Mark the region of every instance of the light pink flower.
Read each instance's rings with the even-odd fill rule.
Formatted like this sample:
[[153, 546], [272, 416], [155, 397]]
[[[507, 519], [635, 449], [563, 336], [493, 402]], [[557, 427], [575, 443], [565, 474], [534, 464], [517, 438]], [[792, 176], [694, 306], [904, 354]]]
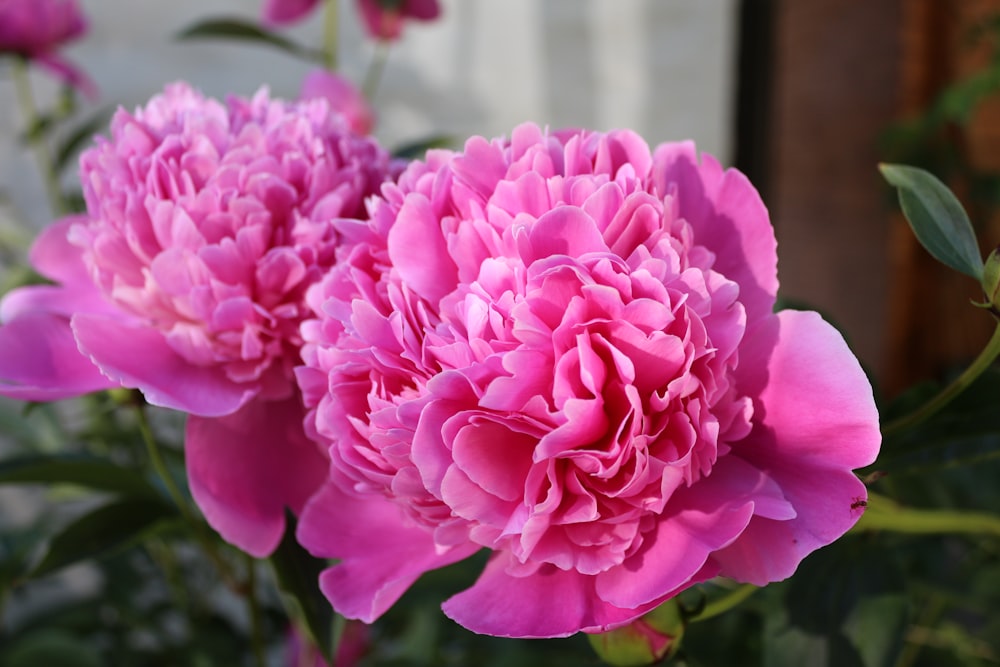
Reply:
[[358, 9], [369, 35], [374, 39], [393, 41], [400, 38], [404, 22], [408, 20], [428, 21], [437, 19], [440, 14], [440, 8], [437, 0], [357, 0]]
[[308, 14], [316, 8], [319, 0], [265, 0], [261, 11], [261, 15], [264, 22], [271, 25], [279, 25], [291, 23], [304, 19]]
[[373, 130], [375, 120], [374, 113], [364, 96], [353, 83], [346, 78], [321, 68], [317, 68], [309, 72], [303, 82], [300, 92], [300, 99], [325, 99], [333, 109], [344, 116], [353, 131], [359, 134], [368, 134]]
[[271, 551], [282, 535], [285, 506], [297, 511], [323, 475], [324, 455], [304, 435], [301, 425], [304, 409], [291, 371], [299, 358], [300, 323], [307, 314], [305, 291], [332, 266], [339, 238], [330, 221], [335, 217], [363, 215], [363, 198], [373, 193], [389, 171], [389, 157], [373, 140], [355, 135], [324, 100], [290, 103], [270, 99], [265, 89], [250, 99], [233, 97], [225, 104], [202, 96], [185, 84], [174, 84], [132, 114], [120, 109], [111, 123], [111, 139], [101, 139], [81, 156], [81, 173], [88, 214], [59, 222], [40, 236], [31, 253], [35, 268], [58, 285], [29, 287], [10, 292], [0, 305], [0, 394], [31, 400], [50, 400], [115, 386], [139, 388], [150, 403], [190, 413], [185, 443], [192, 492], [209, 521], [222, 535], [255, 556]]
[[86, 76], [55, 53], [60, 47], [82, 36], [87, 31], [87, 23], [75, 0], [0, 0], [0, 53], [11, 53], [36, 61], [45, 66], [72, 84], [88, 92], [92, 92], [92, 84]]
[[654, 152], [634, 133], [548, 132], [523, 124], [506, 140], [469, 139], [463, 153], [431, 152], [373, 200], [370, 221], [342, 222], [341, 260], [308, 296], [320, 318], [303, 324], [305, 366], [298, 371], [315, 437], [330, 443], [331, 481], [309, 501], [299, 523], [299, 540], [316, 555], [341, 559], [321, 576], [321, 587], [339, 613], [368, 622], [381, 615], [423, 573], [489, 548], [493, 556], [476, 584], [445, 602], [445, 613], [474, 632], [507, 636], [558, 636], [620, 627], [693, 584], [721, 575], [760, 585], [790, 576], [805, 555], [839, 537], [856, 522], [865, 487], [851, 471], [874, 460], [881, 439], [870, 384], [839, 334], [813, 312], [772, 312], [777, 287], [775, 241], [764, 205], [747, 179], [684, 143], [662, 144]]

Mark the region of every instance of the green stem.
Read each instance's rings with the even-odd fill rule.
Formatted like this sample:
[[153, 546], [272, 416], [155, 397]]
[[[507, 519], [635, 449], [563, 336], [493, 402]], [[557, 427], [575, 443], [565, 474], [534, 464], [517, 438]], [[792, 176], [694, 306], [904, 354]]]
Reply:
[[[54, 216], [61, 216], [67, 212], [67, 207], [45, 143], [41, 137], [29, 137], [29, 142], [34, 149], [37, 163], [42, 176], [46, 193]], [[27, 61], [23, 59], [15, 59], [13, 67], [13, 79], [22, 114], [27, 125], [28, 132], [33, 132], [39, 121], [39, 116], [30, 83]]]
[[739, 605], [759, 590], [759, 587], [751, 584], [744, 584], [730, 591], [723, 596], [706, 604], [698, 613], [688, 618], [688, 622], [700, 622], [720, 615]]
[[915, 411], [891, 422], [884, 426], [882, 430], [883, 436], [892, 435], [910, 428], [928, 419], [961, 393], [989, 368], [1000, 354], [1000, 321], [989, 341], [977, 357], [964, 372], [932, 399]]
[[323, 36], [323, 62], [324, 68], [331, 72], [336, 72], [338, 65], [338, 32], [339, 28], [338, 11], [338, 0], [327, 0], [325, 10]]
[[256, 667], [265, 667], [266, 663], [260, 605], [256, 594], [257, 588], [255, 560], [246, 554], [247, 579], [246, 588], [246, 597], [251, 628], [251, 643]]
[[212, 539], [205, 531], [205, 526], [197, 517], [190, 507], [186, 498], [171, 475], [161, 454], [149, 423], [143, 404], [137, 403], [136, 408], [139, 429], [152, 465], [163, 482], [169, 495], [176, 505], [184, 520], [192, 529], [194, 536], [206, 554], [216, 567], [225, 584], [233, 591], [241, 593], [244, 587], [234, 578]]
[[373, 104], [389, 54], [389, 43], [381, 39], [376, 45], [372, 61], [369, 67], [364, 80], [362, 91], [369, 104]]
[[990, 535], [1000, 537], [1000, 517], [987, 513], [948, 510], [927, 510], [902, 507], [888, 498], [869, 493], [866, 510], [852, 530], [852, 532], [879, 530], [919, 535], [957, 534]]

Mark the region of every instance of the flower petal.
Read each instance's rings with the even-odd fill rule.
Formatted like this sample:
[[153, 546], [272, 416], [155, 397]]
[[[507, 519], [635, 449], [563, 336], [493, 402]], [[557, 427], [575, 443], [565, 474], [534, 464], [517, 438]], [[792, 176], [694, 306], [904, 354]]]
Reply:
[[211, 526], [228, 541], [254, 557], [264, 557], [270, 554], [280, 541], [285, 529], [285, 507], [299, 514], [309, 497], [322, 483], [326, 475], [327, 460], [323, 452], [305, 436], [302, 424], [305, 412], [299, 396], [288, 400], [269, 402], [253, 400], [231, 415], [212, 418], [193, 416], [188, 417], [185, 439], [186, 467], [192, 495]]
[[72, 317], [72, 328], [81, 349], [108, 376], [126, 386], [139, 388], [150, 403], [206, 417], [226, 415], [235, 412], [255, 395], [256, 390], [230, 381], [219, 366], [194, 366], [172, 350], [160, 332], [137, 323], [125, 322], [98, 315], [81, 314]]
[[320, 582], [322, 590], [337, 612], [349, 618], [359, 619], [370, 623], [383, 614], [424, 572], [456, 562], [473, 554], [479, 547], [473, 544], [442, 550], [435, 545], [432, 532], [406, 522], [399, 507], [379, 495], [359, 495], [343, 489], [330, 481], [308, 503], [300, 519], [297, 536], [301, 544], [315, 556], [342, 559], [339, 564], [323, 572]]

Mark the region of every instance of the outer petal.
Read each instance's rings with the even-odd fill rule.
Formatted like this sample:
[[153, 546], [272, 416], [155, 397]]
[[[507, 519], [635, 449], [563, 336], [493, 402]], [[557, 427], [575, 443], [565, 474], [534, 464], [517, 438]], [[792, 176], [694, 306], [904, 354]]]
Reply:
[[265, 22], [274, 25], [292, 23], [305, 17], [317, 4], [317, 0], [265, 0], [262, 10], [262, 17]]
[[74, 224], [86, 222], [88, 218], [84, 215], [75, 215], [60, 219], [42, 230], [33, 243], [28, 257], [33, 267], [42, 275], [51, 280], [66, 284], [71, 284], [78, 281], [90, 282], [90, 277], [82, 258], [82, 249], [70, 243], [67, 237], [69, 230]]
[[161, 334], [150, 328], [97, 315], [75, 315], [72, 320], [72, 327], [80, 348], [107, 375], [125, 386], [140, 388], [149, 403], [207, 417], [226, 415], [235, 412], [255, 395], [256, 390], [230, 381], [219, 366], [207, 367], [194, 366], [171, 349]]
[[703, 155], [700, 163], [693, 142], [664, 143], [655, 149], [652, 176], [659, 196], [671, 194], [676, 197], [680, 215], [692, 224], [696, 241], [716, 254], [714, 269], [741, 286], [740, 300], [745, 305], [750, 323], [771, 313], [778, 287], [776, 241], [767, 211], [757, 191], [743, 174], [735, 170], [724, 170], [711, 156]]
[[[452, 597], [443, 604], [445, 614], [473, 632], [497, 636], [542, 638], [568, 636], [577, 632], [602, 632], [627, 623], [654, 608], [667, 597], [661, 598], [633, 609], [621, 609], [601, 600], [594, 588], [594, 577], [580, 574], [574, 571], [564, 571], [547, 564], [534, 574], [520, 578], [507, 573], [506, 553], [492, 559], [474, 586]], [[710, 570], [692, 577], [691, 583], [703, 581], [713, 576]]]
[[219, 418], [189, 417], [186, 428], [185, 447], [187, 471], [192, 494], [211, 526], [227, 540], [255, 557], [268, 556], [280, 541], [285, 529], [285, 507], [299, 514], [310, 495], [319, 488], [326, 476], [327, 459], [316, 444], [306, 438], [302, 424], [305, 412], [299, 396], [288, 400], [272, 402], [251, 401], [236, 413]]
[[751, 332], [740, 358], [749, 362], [740, 370], [744, 386], [761, 385], [753, 430], [747, 438], [733, 445], [732, 455], [739, 456], [771, 477], [796, 509], [796, 517], [782, 522], [756, 516], [738, 541], [715, 555], [725, 575], [757, 585], [789, 577], [803, 557], [843, 535], [861, 516], [856, 503], [866, 497], [865, 487], [850, 470], [872, 463], [878, 452], [881, 438], [878, 427], [878, 417], [870, 386], [859, 364], [839, 334], [815, 313], [784, 311]]
[[77, 396], [96, 391], [119, 386], [117, 382], [105, 377], [90, 360], [79, 352], [67, 318], [46, 313], [34, 313], [21, 316], [0, 328], [0, 395], [31, 401], [48, 401]]
[[442, 551], [435, 545], [431, 531], [408, 523], [397, 506], [379, 495], [358, 495], [342, 490], [335, 482], [330, 482], [307, 503], [299, 523], [297, 536], [301, 544], [318, 557], [340, 558], [342, 562], [321, 574], [320, 587], [339, 614], [370, 623], [383, 614], [423, 573], [464, 559], [477, 551], [479, 545], [471, 544]]

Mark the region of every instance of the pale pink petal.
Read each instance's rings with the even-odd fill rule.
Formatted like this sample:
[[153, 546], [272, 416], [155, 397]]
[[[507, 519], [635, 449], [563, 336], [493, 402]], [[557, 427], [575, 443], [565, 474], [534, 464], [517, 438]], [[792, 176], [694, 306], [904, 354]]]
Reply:
[[65, 284], [71, 284], [77, 281], [90, 282], [90, 277], [83, 260], [83, 252], [81, 248], [69, 242], [67, 235], [74, 224], [87, 222], [87, 215], [75, 215], [60, 219], [43, 229], [33, 243], [29, 253], [29, 260], [34, 269], [48, 279]]
[[285, 529], [285, 509], [300, 513], [310, 495], [319, 488], [326, 476], [327, 458], [315, 443], [306, 438], [302, 424], [305, 412], [299, 396], [289, 400], [269, 402], [254, 399], [233, 414], [212, 418], [189, 416], [185, 436], [185, 458], [191, 493], [210, 525], [228, 541], [254, 557], [267, 557], [280, 541]]
[[451, 291], [456, 282], [457, 269], [448, 252], [439, 221], [430, 206], [430, 202], [423, 198], [415, 197], [407, 201], [389, 232], [387, 242], [390, 256], [403, 281], [415, 292], [429, 301], [435, 302]]
[[373, 130], [375, 118], [374, 113], [361, 91], [347, 79], [322, 68], [316, 68], [309, 72], [304, 80], [300, 90], [300, 99], [324, 99], [328, 101], [332, 109], [344, 115], [353, 131], [359, 134], [368, 134]]
[[79, 352], [68, 319], [47, 313], [23, 315], [0, 327], [0, 395], [31, 401], [49, 401], [72, 397], [119, 386], [116, 382], [103, 375], [90, 360]]
[[334, 483], [327, 483], [306, 506], [299, 522], [297, 536], [301, 544], [315, 556], [341, 559], [340, 563], [321, 574], [320, 586], [336, 611], [346, 617], [371, 622], [383, 614], [423, 573], [462, 560], [478, 550], [477, 544], [441, 550], [435, 544], [432, 532], [406, 522], [400, 508], [379, 495], [357, 495], [341, 489]]
[[196, 366], [181, 357], [169, 346], [161, 333], [136, 323], [118, 321], [107, 317], [92, 315], [76, 315], [72, 320], [72, 327], [80, 348], [107, 375], [123, 385], [140, 389], [149, 403], [207, 417], [227, 415], [236, 411], [254, 396], [255, 391], [228, 379], [219, 366]]

